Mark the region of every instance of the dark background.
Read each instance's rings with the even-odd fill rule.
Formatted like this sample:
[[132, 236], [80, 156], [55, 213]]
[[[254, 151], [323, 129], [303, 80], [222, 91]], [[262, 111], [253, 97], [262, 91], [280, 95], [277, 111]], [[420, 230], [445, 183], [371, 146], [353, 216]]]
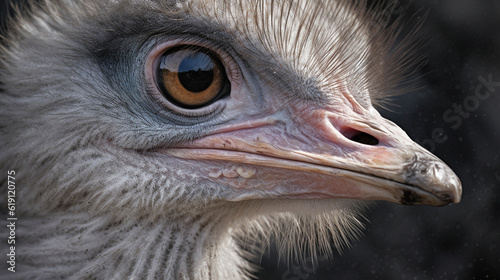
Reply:
[[[428, 45], [420, 51], [427, 56], [428, 61], [418, 74], [423, 88], [411, 93], [393, 98], [391, 109], [382, 111], [384, 116], [396, 122], [416, 141], [437, 155], [452, 167], [462, 180], [464, 191], [461, 204], [437, 208], [425, 206], [403, 206], [382, 202], [377, 204], [367, 216], [369, 220], [363, 237], [342, 254], [335, 254], [332, 260], [321, 259], [318, 266], [313, 267], [310, 261], [292, 264], [288, 267], [283, 263], [278, 263], [276, 254], [272, 252], [262, 258], [263, 269], [260, 274], [261, 279], [305, 280], [338, 279], [500, 279], [500, 0], [479, 1], [475, 0], [402, 0], [390, 16], [396, 17], [406, 8], [405, 18], [410, 22], [410, 15], [429, 13], [424, 24], [426, 31], [422, 36]], [[0, 19], [4, 19], [9, 0], [0, 0]]]

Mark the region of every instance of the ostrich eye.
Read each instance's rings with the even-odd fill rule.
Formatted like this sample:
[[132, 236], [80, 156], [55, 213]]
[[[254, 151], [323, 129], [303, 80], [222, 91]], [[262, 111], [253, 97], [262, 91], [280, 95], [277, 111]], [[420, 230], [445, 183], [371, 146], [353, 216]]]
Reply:
[[178, 46], [167, 51], [161, 56], [157, 68], [157, 85], [164, 97], [177, 106], [188, 109], [194, 109], [206, 106], [220, 99], [228, 96], [230, 91], [230, 85], [223, 66], [219, 58], [212, 52], [205, 48], [194, 46]]

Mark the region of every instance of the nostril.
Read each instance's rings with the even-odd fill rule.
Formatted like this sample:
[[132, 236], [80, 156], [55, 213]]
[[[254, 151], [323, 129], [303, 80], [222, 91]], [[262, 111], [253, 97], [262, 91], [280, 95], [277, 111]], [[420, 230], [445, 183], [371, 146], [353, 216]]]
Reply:
[[367, 145], [377, 145], [379, 144], [379, 140], [373, 136], [369, 134], [362, 132], [358, 131], [355, 133], [350, 137], [348, 137], [350, 140], [355, 142]]
[[340, 127], [339, 131], [344, 137], [354, 142], [366, 145], [374, 146], [379, 144], [380, 142], [377, 138], [365, 132], [360, 131], [351, 127], [344, 126], [346, 127]]

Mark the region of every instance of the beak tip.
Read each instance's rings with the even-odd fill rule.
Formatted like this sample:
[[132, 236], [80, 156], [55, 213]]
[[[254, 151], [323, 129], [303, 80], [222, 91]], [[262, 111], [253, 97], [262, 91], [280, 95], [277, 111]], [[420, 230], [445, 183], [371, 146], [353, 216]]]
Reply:
[[460, 203], [461, 199], [461, 195], [455, 192], [446, 192], [438, 194], [438, 198], [442, 200], [444, 202], [446, 202], [446, 204], [455, 203], [455, 204]]
[[460, 181], [457, 177], [457, 184], [454, 184], [454, 189], [452, 202], [457, 204], [461, 202], [462, 192], [462, 186]]
[[410, 185], [417, 186], [428, 193], [430, 202], [425, 204], [440, 206], [447, 205], [451, 203], [458, 203], [461, 201], [462, 191], [462, 185], [460, 180], [456, 174], [442, 161], [431, 155], [416, 155], [404, 169], [406, 172], [406, 180]]
[[452, 203], [457, 204], [461, 202], [462, 191], [462, 187], [460, 181], [455, 177], [456, 178], [456, 182], [451, 183], [446, 186], [443, 190], [439, 192], [435, 192], [434, 195], [439, 199], [440, 199], [443, 204], [441, 205], [447, 205]]
[[448, 184], [438, 184], [434, 191], [430, 192], [440, 201], [439, 206], [447, 205], [451, 203], [457, 204], [460, 203], [462, 194], [462, 188], [461, 183], [457, 176], [454, 173], [450, 178]]
[[450, 168], [447, 177], [449, 178], [448, 182], [445, 186], [442, 191], [437, 193], [438, 197], [440, 197], [443, 201], [447, 201], [450, 203], [456, 203], [454, 204], [460, 203], [462, 194], [462, 185], [460, 180], [459, 179], [451, 170]]
[[462, 194], [462, 187], [459, 179], [454, 174], [446, 184], [442, 181], [429, 181], [425, 184], [421, 182], [420, 187], [417, 185], [412, 185], [412, 187], [403, 191], [403, 193], [400, 199], [400, 203], [407, 205], [424, 204], [435, 206], [444, 206], [453, 203], [460, 203]]

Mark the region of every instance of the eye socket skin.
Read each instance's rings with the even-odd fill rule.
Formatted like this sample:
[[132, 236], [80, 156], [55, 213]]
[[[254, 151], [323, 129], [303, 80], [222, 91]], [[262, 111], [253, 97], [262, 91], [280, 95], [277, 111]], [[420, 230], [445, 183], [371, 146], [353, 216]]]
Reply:
[[161, 55], [156, 67], [156, 76], [157, 86], [163, 96], [169, 101], [175, 105], [185, 109], [195, 109], [207, 106], [222, 98], [227, 97], [230, 93], [231, 87], [223, 65], [218, 56], [207, 48], [191, 45], [181, 45], [169, 49]]

